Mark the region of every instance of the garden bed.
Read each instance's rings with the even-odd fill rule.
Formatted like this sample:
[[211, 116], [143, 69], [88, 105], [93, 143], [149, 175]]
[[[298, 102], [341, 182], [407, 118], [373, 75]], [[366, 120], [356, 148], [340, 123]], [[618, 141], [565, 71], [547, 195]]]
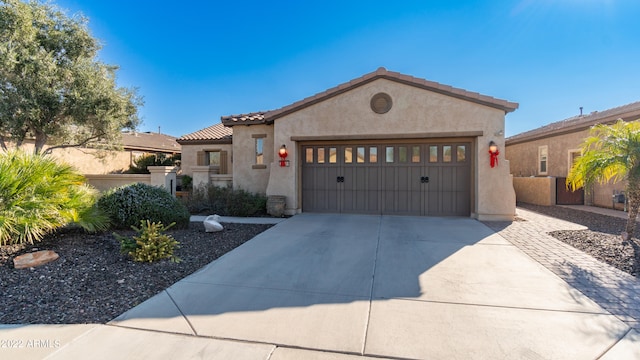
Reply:
[[541, 206], [522, 203], [517, 203], [519, 207], [553, 217], [586, 226], [589, 230], [567, 230], [555, 231], [548, 233], [553, 237], [570, 245], [590, 255], [599, 260], [636, 277], [640, 277], [640, 241], [638, 237], [640, 230], [640, 224], [637, 224], [636, 236], [624, 242], [620, 235], [626, 226], [626, 219], [558, 206]]
[[[190, 223], [189, 229], [167, 231], [181, 244], [174, 254], [183, 261], [176, 263], [165, 260], [154, 263], [136, 263], [119, 253], [120, 245], [111, 233], [89, 235], [80, 230], [61, 230], [34, 245], [0, 247], [0, 324], [48, 324], [105, 323], [149, 298], [269, 228], [272, 225], [238, 224], [224, 224], [225, 230], [215, 233], [205, 233], [202, 223]], [[14, 269], [12, 259], [18, 255], [35, 250], [53, 250], [61, 256], [54, 262], [35, 268], [27, 269]], [[121, 235], [133, 235], [131, 231], [120, 231]]]

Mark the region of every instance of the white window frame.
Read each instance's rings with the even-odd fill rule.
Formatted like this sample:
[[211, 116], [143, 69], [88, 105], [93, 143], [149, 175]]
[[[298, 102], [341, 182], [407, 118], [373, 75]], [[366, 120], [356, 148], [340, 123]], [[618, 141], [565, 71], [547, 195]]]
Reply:
[[[538, 146], [537, 166], [538, 170], [538, 175], [546, 175], [548, 174], [549, 166], [548, 145]], [[544, 165], [545, 168], [543, 172], [542, 170], [542, 165], [544, 161], [545, 167]]]

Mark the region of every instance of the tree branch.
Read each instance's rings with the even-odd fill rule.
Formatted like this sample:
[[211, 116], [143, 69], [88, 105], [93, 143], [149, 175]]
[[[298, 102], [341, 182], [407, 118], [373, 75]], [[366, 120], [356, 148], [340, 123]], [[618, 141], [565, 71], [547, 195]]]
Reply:
[[43, 153], [43, 155], [51, 154], [53, 150], [58, 149], [77, 147], [81, 147], [93, 140], [94, 140], [98, 139], [106, 134], [103, 133], [92, 137], [90, 137], [76, 144], [65, 144], [53, 146], [46, 149]]

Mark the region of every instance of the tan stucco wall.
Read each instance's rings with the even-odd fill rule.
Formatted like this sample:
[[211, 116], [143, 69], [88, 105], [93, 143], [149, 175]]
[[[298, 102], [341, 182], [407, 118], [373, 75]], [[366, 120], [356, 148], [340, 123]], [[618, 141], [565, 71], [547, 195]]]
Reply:
[[228, 155], [228, 169], [229, 175], [233, 173], [232, 158], [233, 160], [232, 145], [230, 144], [183, 144], [181, 147], [181, 174], [192, 176], [193, 171], [192, 168], [197, 165], [197, 153], [200, 151], [214, 151], [218, 150], [223, 151], [227, 151]]
[[[128, 169], [131, 162], [131, 156], [130, 152], [124, 151], [99, 151], [94, 149], [80, 148], [66, 148], [62, 149], [53, 149], [51, 156], [72, 166], [82, 174], [104, 174], [121, 172]], [[22, 150], [32, 152], [34, 148], [33, 142], [26, 141], [21, 147]], [[96, 156], [98, 154], [102, 155], [100, 157]], [[12, 148], [11, 144], [7, 145]]]
[[591, 192], [585, 196], [585, 202], [590, 205], [608, 208], [614, 208], [620, 210], [624, 210], [624, 204], [613, 203], [612, 199], [614, 192], [619, 193], [624, 192], [627, 181], [620, 181], [616, 183], [610, 182], [606, 184], [595, 184], [593, 187]]
[[516, 194], [517, 201], [532, 204], [548, 206], [555, 205], [556, 195], [556, 178], [550, 177], [513, 177], [513, 184]]
[[[255, 193], [266, 194], [269, 178], [271, 164], [276, 156], [276, 151], [274, 143], [274, 127], [271, 125], [254, 125], [250, 126], [233, 126], [233, 187]], [[266, 135], [264, 138], [263, 148], [264, 156], [263, 165], [256, 165], [255, 144], [255, 135]], [[282, 143], [279, 143], [278, 150]]]
[[[512, 174], [516, 177], [536, 176], [541, 175], [545, 176], [566, 177], [569, 171], [569, 150], [578, 150], [586, 137], [588, 137], [589, 130], [584, 130], [578, 132], [555, 136], [507, 146], [505, 157], [510, 161]], [[547, 174], [538, 174], [538, 148], [541, 146], [548, 146], [548, 153]]]
[[[267, 184], [261, 174], [270, 175], [266, 195], [285, 195], [287, 199], [287, 213], [301, 212], [300, 189], [300, 166], [297, 145], [291, 138], [306, 136], [371, 135], [385, 136], [413, 134], [418, 137], [425, 133], [478, 132], [484, 134], [476, 139], [474, 153], [475, 174], [472, 192], [475, 196], [472, 216], [481, 219], [511, 219], [515, 213], [515, 195], [509, 173], [509, 162], [505, 161], [503, 153], [499, 158], [499, 165], [495, 168], [489, 167], [488, 144], [494, 140], [500, 149], [504, 149], [504, 111], [383, 79], [379, 79], [281, 118], [275, 121], [274, 141], [270, 142], [273, 150], [265, 152], [273, 157], [279, 147], [284, 143], [289, 150], [290, 167], [279, 167], [277, 162], [263, 172], [251, 171], [252, 157], [237, 154], [242, 149], [254, 150], [249, 133], [268, 132], [251, 127], [234, 126], [234, 187], [237, 181], [247, 181], [257, 189]], [[386, 92], [393, 100], [393, 108], [385, 114], [377, 114], [370, 109], [370, 98], [378, 92]]]
[[88, 183], [96, 188], [100, 191], [103, 192], [112, 188], [135, 183], [151, 184], [151, 174], [94, 174], [92, 175], [85, 175]]

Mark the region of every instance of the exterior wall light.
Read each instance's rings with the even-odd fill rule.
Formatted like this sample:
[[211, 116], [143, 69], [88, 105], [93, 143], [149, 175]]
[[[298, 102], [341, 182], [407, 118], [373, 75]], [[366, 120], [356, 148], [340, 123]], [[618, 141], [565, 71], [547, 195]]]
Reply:
[[289, 167], [289, 160], [285, 159], [288, 157], [288, 153], [286, 147], [287, 146], [283, 144], [279, 150], [278, 154], [280, 158], [280, 167]]
[[491, 168], [492, 168], [498, 165], [498, 158], [499, 152], [498, 147], [495, 143], [494, 141], [490, 141], [489, 145], [490, 163]]

